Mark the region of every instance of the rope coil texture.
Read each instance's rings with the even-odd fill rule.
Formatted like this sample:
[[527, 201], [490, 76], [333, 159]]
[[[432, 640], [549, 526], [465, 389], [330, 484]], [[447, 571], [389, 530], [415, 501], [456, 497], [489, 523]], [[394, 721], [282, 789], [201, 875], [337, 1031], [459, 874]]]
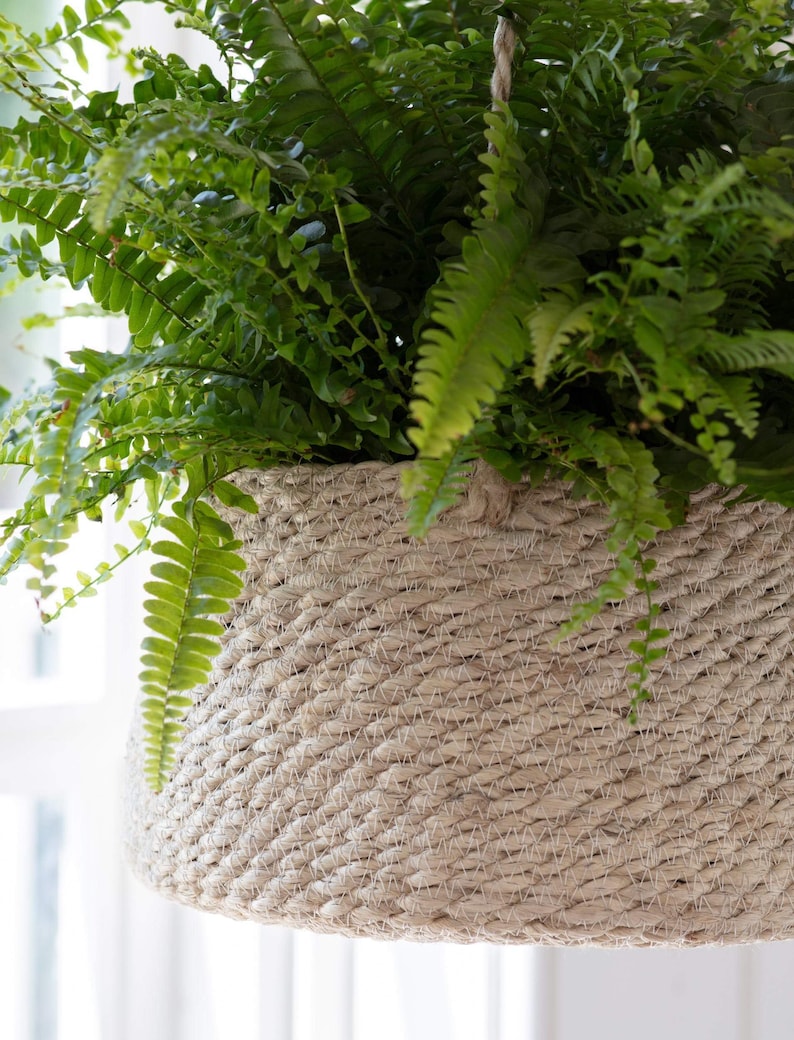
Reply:
[[663, 625], [673, 630], [669, 658], [658, 663], [655, 701], [642, 707], [638, 729], [628, 727], [625, 666], [634, 623], [646, 610], [641, 597], [614, 606], [579, 637], [549, 645], [573, 603], [590, 596], [611, 568], [602, 540], [609, 520], [596, 504], [572, 501], [563, 485], [506, 485], [494, 472], [481, 467], [462, 506], [448, 513], [421, 544], [405, 534], [399, 467], [373, 464], [250, 471], [235, 479], [260, 502], [258, 517], [227, 510], [248, 560], [247, 586], [228, 618], [228, 634], [209, 683], [197, 691], [173, 776], [159, 795], [144, 787], [139, 733], [130, 740], [127, 847], [135, 872], [153, 888], [184, 903], [233, 917], [354, 935], [434, 940], [626, 945], [729, 943], [794, 937], [794, 567], [794, 512], [766, 503], [725, 504], [713, 488], [698, 494], [685, 526], [663, 533], [654, 547]]
[[491, 97], [494, 102], [505, 102], [509, 101], [512, 88], [512, 66], [516, 44], [516, 36], [511, 20], [499, 15], [493, 41], [494, 67], [491, 82]]

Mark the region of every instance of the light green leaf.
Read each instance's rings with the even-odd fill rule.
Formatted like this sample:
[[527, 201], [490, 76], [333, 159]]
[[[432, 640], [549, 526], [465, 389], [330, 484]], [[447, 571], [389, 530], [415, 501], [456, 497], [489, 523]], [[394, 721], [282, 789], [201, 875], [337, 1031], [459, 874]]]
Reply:
[[573, 336], [578, 333], [588, 333], [592, 331], [591, 315], [596, 301], [585, 301], [577, 305], [566, 294], [556, 293], [540, 301], [531, 311], [526, 320], [532, 338], [534, 365], [534, 381], [538, 390], [544, 386], [553, 362], [562, 351]]

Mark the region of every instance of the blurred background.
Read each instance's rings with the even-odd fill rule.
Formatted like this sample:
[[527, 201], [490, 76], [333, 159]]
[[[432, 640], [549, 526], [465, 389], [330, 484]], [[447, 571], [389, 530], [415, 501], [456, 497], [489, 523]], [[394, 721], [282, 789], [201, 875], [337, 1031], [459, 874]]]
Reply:
[[[135, 701], [144, 560], [102, 587], [98, 596], [44, 630], [22, 574], [0, 592], [0, 1040], [582, 1040], [790, 1040], [794, 1035], [794, 943], [705, 950], [608, 951], [409, 944], [333, 938], [233, 922], [172, 905], [141, 888], [124, 868], [121, 831], [125, 733]], [[45, 371], [40, 361], [86, 344], [103, 349], [124, 344], [123, 329], [111, 321], [71, 317], [48, 326], [25, 328], [25, 316], [62, 310], [66, 289], [8, 285], [0, 300], [0, 384], [15, 390]], [[205, 60], [201, 39], [135, 3], [139, 40]], [[114, 553], [112, 524], [89, 524], [68, 566], [88, 571]], [[47, 25], [61, 7], [57, 0], [0, 0], [0, 13], [32, 30]], [[91, 72], [96, 87], [115, 86], [123, 73], [97, 54]], [[19, 493], [7, 478], [0, 482], [0, 511], [11, 509]], [[12, 103], [0, 96], [0, 115], [5, 122], [15, 114]]]

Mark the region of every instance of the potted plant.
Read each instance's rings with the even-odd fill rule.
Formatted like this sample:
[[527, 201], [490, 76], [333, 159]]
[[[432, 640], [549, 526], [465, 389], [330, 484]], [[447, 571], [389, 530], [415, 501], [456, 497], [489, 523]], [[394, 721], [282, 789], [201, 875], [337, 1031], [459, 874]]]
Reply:
[[[85, 40], [120, 53], [127, 0], [90, 0], [41, 36], [0, 19], [0, 84], [28, 104], [29, 115], [0, 131], [0, 218], [12, 224], [0, 256], [22, 274], [86, 287], [100, 310], [128, 317], [129, 346], [115, 354], [87, 346], [52, 366], [49, 384], [3, 402], [0, 463], [30, 476], [26, 501], [3, 525], [3, 574], [26, 564], [45, 620], [92, 591], [132, 553], [151, 549], [139, 729], [132, 743], [131, 848], [137, 872], [168, 895], [226, 913], [348, 932], [438, 938], [623, 943], [738, 941], [792, 935], [791, 882], [791, 574], [794, 335], [789, 284], [794, 263], [794, 101], [788, 15], [772, 0], [516, 0], [503, 6], [433, 1], [153, 0], [214, 43], [219, 65], [193, 68], [178, 55], [138, 50], [133, 100], [83, 88], [63, 71], [68, 50], [85, 66]], [[82, 517], [98, 521], [109, 510], [134, 519], [118, 560], [59, 588], [54, 563]]]

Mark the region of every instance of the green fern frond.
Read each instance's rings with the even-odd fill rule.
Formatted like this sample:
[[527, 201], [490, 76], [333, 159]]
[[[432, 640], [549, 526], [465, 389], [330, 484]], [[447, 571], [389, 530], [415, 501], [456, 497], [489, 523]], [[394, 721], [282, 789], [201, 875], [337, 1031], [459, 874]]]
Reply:
[[573, 605], [569, 618], [560, 628], [555, 643], [573, 635], [599, 614], [608, 603], [622, 600], [634, 589], [646, 597], [649, 612], [637, 625], [640, 638], [632, 641], [630, 647], [637, 659], [626, 667], [632, 677], [630, 717], [635, 719], [637, 704], [649, 697], [650, 664], [663, 655], [662, 649], [651, 645], [669, 635], [666, 629], [651, 626], [660, 611], [649, 597], [656, 585], [647, 578], [656, 563], [644, 557], [641, 542], [652, 540], [658, 532], [672, 527], [672, 517], [656, 486], [659, 475], [651, 452], [635, 438], [622, 438], [613, 431], [597, 428], [586, 419], [555, 416], [555, 432], [562, 433], [569, 446], [568, 456], [584, 462], [593, 460], [606, 475], [607, 492], [604, 496], [609, 502], [612, 525], [605, 545], [615, 556], [614, 568], [589, 600]]
[[[352, 173], [364, 199], [368, 189], [384, 193], [407, 224], [412, 222], [400, 193], [396, 191], [389, 171], [396, 168], [410, 149], [413, 136], [410, 115], [381, 84], [373, 65], [375, 44], [383, 53], [394, 47], [396, 32], [391, 25], [374, 26], [344, 0], [320, 4], [310, 0], [278, 0], [268, 3], [232, 0], [229, 11], [238, 17], [239, 46], [244, 47], [249, 58], [263, 58], [262, 74], [268, 77], [269, 86], [261, 114], [269, 135], [284, 138], [298, 133], [307, 148], [328, 159], [334, 169], [342, 162]], [[354, 90], [358, 99], [355, 107], [345, 103]], [[339, 139], [344, 139], [345, 148], [339, 149]]]
[[469, 443], [463, 441], [439, 459], [418, 459], [404, 472], [402, 484], [403, 495], [408, 504], [407, 517], [409, 534], [423, 538], [442, 512], [453, 505], [464, 491], [476, 454]]
[[[157, 337], [172, 342], [194, 331], [193, 319], [203, 306], [208, 293], [206, 287], [187, 271], [178, 270], [163, 274], [165, 264], [134, 245], [116, 240], [106, 233], [95, 231], [86, 215], [75, 211], [75, 197], [69, 194], [64, 200], [49, 192], [32, 193], [14, 189], [5, 194], [0, 185], [0, 196], [18, 221], [33, 225], [35, 238], [24, 231], [18, 240], [10, 236], [0, 250], [0, 258], [17, 264], [21, 270], [39, 270], [45, 279], [60, 273], [76, 288], [88, 283], [95, 301], [106, 311], [129, 314], [131, 332], [138, 347], [148, 347]], [[52, 261], [41, 249], [54, 239], [58, 242], [60, 262]]]
[[44, 507], [42, 502], [41, 510], [37, 511], [29, 509], [20, 510], [14, 516], [0, 523], [0, 584], [5, 584], [9, 575], [20, 566], [28, 563], [32, 545], [35, 537], [33, 525], [41, 515], [41, 511]]
[[33, 537], [26, 549], [26, 560], [39, 572], [30, 579], [29, 585], [44, 600], [53, 590], [47, 582], [56, 569], [50, 561], [66, 549], [69, 540], [77, 528], [74, 512], [74, 501], [79, 498], [84, 478], [82, 438], [86, 427], [99, 412], [98, 385], [89, 373], [62, 372], [54, 395], [51, 413], [42, 423], [43, 427], [38, 440], [34, 470], [36, 475], [29, 497], [46, 503], [46, 510], [31, 526]]
[[189, 512], [184, 503], [174, 503], [173, 516], [162, 519], [161, 525], [172, 537], [152, 544], [152, 550], [159, 559], [151, 568], [152, 581], [144, 586], [151, 597], [145, 601], [145, 624], [154, 633], [143, 641], [143, 671], [140, 677], [144, 698], [142, 704], [146, 752], [145, 773], [154, 790], [160, 790], [166, 781], [174, 762], [184, 714], [192, 701], [185, 693], [206, 681], [224, 629], [222, 624], [206, 614], [223, 614], [244, 586], [239, 574], [246, 566], [235, 551], [240, 545], [232, 539], [230, 529], [206, 503], [195, 502], [192, 507], [192, 523], [188, 521]]
[[[432, 327], [426, 330], [420, 342], [411, 412], [418, 425], [409, 434], [423, 456], [437, 458], [446, 454], [457, 439], [469, 433], [487, 405], [493, 404], [511, 369], [528, 355], [533, 344], [521, 323], [539, 299], [542, 287], [565, 284], [582, 273], [576, 260], [566, 249], [541, 242], [538, 233], [540, 214], [536, 197], [534, 213], [517, 205], [511, 193], [519, 190], [518, 179], [512, 172], [517, 152], [517, 124], [508, 114], [488, 116], [490, 132], [502, 151], [482, 157], [490, 171], [483, 178], [483, 217], [478, 220], [473, 234], [463, 240], [461, 261], [448, 262], [433, 293]], [[501, 165], [509, 166], [510, 172], [502, 176]]]
[[455, 441], [469, 433], [487, 405], [493, 404], [509, 370], [528, 354], [532, 345], [520, 325], [521, 318], [537, 299], [540, 290], [532, 264], [539, 251], [531, 224], [513, 212], [480, 228], [463, 242], [462, 261], [449, 263], [434, 293], [433, 328], [426, 330], [420, 344], [411, 410], [418, 426], [410, 431], [411, 439], [424, 456], [438, 458], [445, 455]]
[[133, 192], [143, 190], [142, 185], [134, 183], [151, 164], [151, 156], [160, 149], [170, 152], [186, 151], [193, 147], [210, 148], [215, 154], [228, 156], [234, 161], [247, 164], [255, 171], [264, 167], [279, 181], [289, 183], [307, 178], [304, 167], [282, 154], [275, 157], [261, 151], [242, 146], [226, 135], [210, 127], [206, 118], [184, 121], [168, 110], [158, 114], [147, 113], [146, 118], [136, 122], [134, 128], [126, 127], [122, 144], [105, 148], [93, 171], [94, 193], [89, 197], [86, 210], [96, 231], [107, 232], [113, 222], [123, 211]]
[[581, 333], [590, 335], [593, 331], [592, 312], [596, 303], [592, 301], [577, 303], [564, 293], [556, 293], [548, 296], [531, 309], [526, 321], [532, 340], [532, 353], [534, 364], [534, 381], [536, 388], [540, 389], [544, 386], [553, 362], [564, 350], [574, 336]]
[[[106, 148], [94, 168], [95, 193], [89, 200], [87, 211], [94, 231], [106, 233], [133, 191], [132, 179], [139, 174], [156, 147], [183, 138], [182, 128], [169, 121], [164, 128], [152, 127], [151, 133], [139, 134], [125, 140], [122, 146]], [[164, 122], [161, 116], [159, 122]]]
[[754, 437], [759, 427], [760, 400], [753, 378], [736, 375], [713, 375], [709, 376], [709, 389], [720, 407], [729, 418], [733, 420], [742, 432], [749, 438]]
[[[0, 422], [0, 467], [19, 467], [22, 474], [34, 473], [38, 456], [37, 433], [53, 414], [52, 387], [32, 398], [5, 409]], [[44, 497], [28, 496], [20, 508], [0, 521], [0, 582], [4, 582], [10, 573], [33, 557], [43, 566], [44, 559], [34, 548], [40, 537], [41, 524], [47, 522], [47, 503]]]
[[543, 206], [549, 191], [538, 192], [537, 200], [526, 194], [536, 185], [524, 150], [518, 142], [520, 130], [518, 122], [506, 104], [500, 102], [496, 109], [485, 113], [483, 117], [486, 125], [485, 136], [490, 149], [480, 155], [480, 162], [485, 168], [480, 176], [481, 192], [481, 219], [486, 221], [495, 220], [516, 208], [519, 198], [532, 220], [534, 229], [538, 231], [543, 215]]
[[794, 332], [780, 329], [772, 330], [761, 329], [748, 332], [738, 336], [711, 335], [707, 341], [707, 352], [702, 355], [703, 362], [709, 367], [725, 373], [732, 373], [759, 368], [771, 368], [794, 365]]

